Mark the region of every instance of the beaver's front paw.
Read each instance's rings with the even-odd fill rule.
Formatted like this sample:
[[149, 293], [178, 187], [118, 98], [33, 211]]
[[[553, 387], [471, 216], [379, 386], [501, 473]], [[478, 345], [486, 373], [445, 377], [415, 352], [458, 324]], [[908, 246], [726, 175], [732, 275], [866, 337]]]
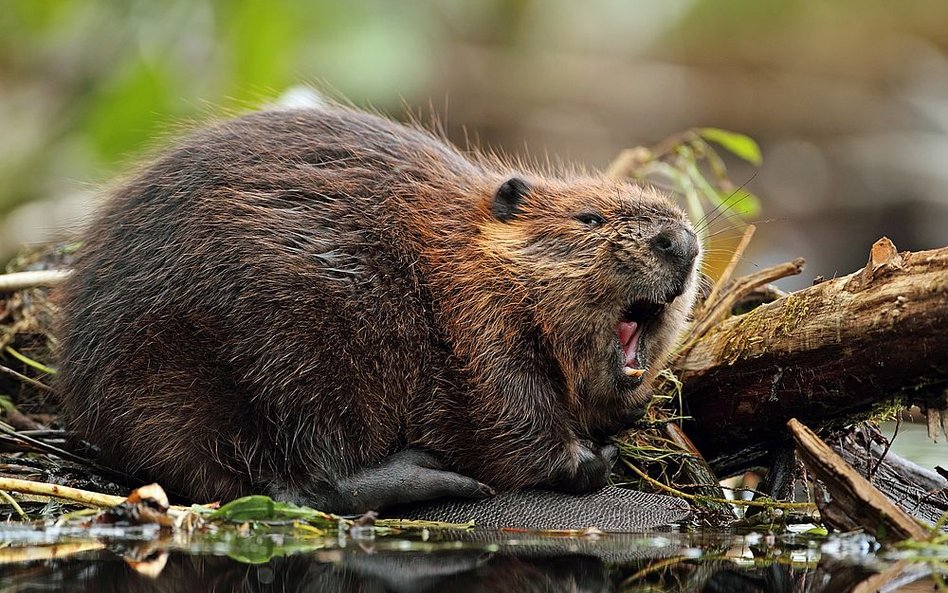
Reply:
[[597, 449], [592, 443], [584, 441], [574, 444], [572, 452], [573, 456], [570, 470], [552, 483], [555, 489], [578, 494], [594, 491], [606, 485], [618, 453], [616, 447], [610, 444]]

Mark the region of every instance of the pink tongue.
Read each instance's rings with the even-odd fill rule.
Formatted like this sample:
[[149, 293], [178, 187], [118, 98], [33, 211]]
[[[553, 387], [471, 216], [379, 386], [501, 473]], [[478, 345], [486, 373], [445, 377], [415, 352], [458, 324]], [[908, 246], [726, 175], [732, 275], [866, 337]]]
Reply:
[[634, 366], [637, 353], [638, 339], [638, 323], [633, 321], [627, 322], [620, 321], [617, 325], [616, 330], [625, 354], [625, 365], [635, 368]]

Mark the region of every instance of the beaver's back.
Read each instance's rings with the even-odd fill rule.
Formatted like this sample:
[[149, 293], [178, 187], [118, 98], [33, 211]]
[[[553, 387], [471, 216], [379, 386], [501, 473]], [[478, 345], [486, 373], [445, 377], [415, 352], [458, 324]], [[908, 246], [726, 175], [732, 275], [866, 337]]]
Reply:
[[63, 311], [60, 388], [66, 421], [102, 448], [107, 458], [125, 468], [161, 477], [174, 489], [197, 498], [234, 496], [255, 490], [254, 485], [319, 471], [342, 474], [399, 446], [409, 396], [424, 390], [426, 360], [443, 359], [426, 289], [417, 274], [419, 236], [413, 230], [418, 214], [439, 217], [440, 209], [463, 208], [464, 195], [453, 189], [475, 180], [480, 171], [451, 148], [425, 132], [364, 113], [334, 108], [257, 113], [214, 127], [190, 139], [119, 190], [87, 234], [80, 261], [60, 297]]

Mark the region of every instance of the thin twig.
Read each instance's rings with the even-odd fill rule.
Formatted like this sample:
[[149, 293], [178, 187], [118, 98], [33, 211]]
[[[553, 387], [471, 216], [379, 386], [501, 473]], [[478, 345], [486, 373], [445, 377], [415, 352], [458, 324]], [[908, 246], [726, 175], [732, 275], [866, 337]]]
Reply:
[[20, 517], [22, 519], [26, 521], [30, 519], [29, 517], [23, 510], [15, 499], [8, 493], [4, 490], [0, 490], [0, 497], [6, 502], [11, 505]]
[[0, 421], [0, 432], [5, 433], [13, 438], [18, 439], [31, 445], [44, 452], [53, 454], [63, 459], [71, 461], [94, 469], [98, 471], [118, 478], [131, 484], [140, 485], [145, 484], [141, 480], [123, 472], [107, 467], [50, 444], [23, 434], [17, 431], [15, 428], [4, 422]]
[[4, 274], [0, 275], [0, 292], [11, 292], [28, 288], [45, 287], [53, 287], [63, 282], [71, 274], [71, 270], [42, 270], [38, 271], [29, 271]]
[[59, 429], [41, 428], [43, 429], [27, 430], [20, 430], [16, 434], [40, 439], [53, 440], [60, 440], [64, 441], [68, 438], [76, 434], [75, 432]]
[[626, 459], [622, 459], [623, 463], [638, 476], [646, 482], [659, 489], [679, 497], [695, 502], [703, 502], [707, 501], [740, 506], [785, 509], [803, 509], [812, 511], [816, 509], [816, 505], [808, 502], [789, 502], [746, 500], [731, 500], [703, 495], [695, 495], [686, 493], [654, 479]]
[[[891, 439], [886, 440], [886, 445], [879, 458], [872, 468], [867, 474], [867, 479], [871, 482], [874, 476], [890, 450], [892, 444], [898, 435], [901, 425], [902, 419], [900, 413], [896, 418], [896, 425]], [[867, 450], [871, 458], [872, 453], [868, 435], [866, 436]]]
[[629, 176], [645, 162], [652, 158], [652, 154], [647, 148], [639, 146], [634, 148], [622, 150], [616, 158], [611, 162], [606, 171], [606, 176], [613, 178], [621, 178]]
[[22, 382], [26, 383], [43, 391], [51, 392], [55, 391], [51, 387], [37, 380], [27, 376], [7, 367], [0, 365], [0, 373], [8, 375]]
[[734, 251], [725, 269], [714, 285], [705, 301], [700, 314], [696, 315], [696, 320], [704, 317], [703, 313], [710, 310], [726, 285], [730, 282], [732, 275], [756, 231], [756, 225], [750, 224], [746, 228], [740, 241]]
[[107, 508], [115, 506], [125, 501], [125, 497], [103, 494], [55, 484], [4, 477], [0, 477], [0, 490], [11, 491], [72, 501], [88, 506], [100, 508]]
[[654, 573], [685, 562], [689, 561], [688, 556], [672, 556], [674, 557], [664, 559], [654, 562], [623, 580], [619, 588], [620, 590], [624, 590], [632, 584], [640, 580], [644, 577]]
[[[72, 501], [87, 506], [97, 508], [111, 508], [126, 501], [125, 497], [111, 495], [79, 489], [61, 485], [6, 477], [0, 477], [0, 490], [18, 492], [38, 496], [42, 496]], [[171, 506], [168, 510], [178, 513], [191, 511], [190, 507], [178, 506]]]
[[4, 350], [9, 354], [21, 362], [41, 372], [48, 374], [57, 374], [56, 370], [35, 360], [34, 360], [19, 352], [10, 346], [6, 346]]

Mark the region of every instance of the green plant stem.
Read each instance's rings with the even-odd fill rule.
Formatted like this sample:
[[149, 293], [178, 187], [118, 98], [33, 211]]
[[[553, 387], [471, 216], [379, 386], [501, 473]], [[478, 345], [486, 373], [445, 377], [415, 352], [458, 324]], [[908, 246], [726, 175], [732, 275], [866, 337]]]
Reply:
[[692, 495], [674, 488], [652, 478], [627, 460], [623, 459], [624, 464], [644, 481], [658, 488], [674, 495], [697, 503], [708, 502], [741, 506], [767, 508], [774, 508], [788, 510], [806, 510], [811, 511], [816, 510], [815, 504], [807, 502], [791, 502], [744, 500], [730, 500], [725, 498], [711, 497], [703, 495]]
[[29, 516], [25, 513], [18, 503], [9, 493], [4, 490], [0, 490], [0, 497], [5, 501], [12, 506], [17, 513], [25, 522], [30, 520]]
[[51, 374], [57, 374], [56, 370], [30, 358], [20, 353], [10, 346], [6, 346], [5, 351], [21, 362], [44, 373]]

